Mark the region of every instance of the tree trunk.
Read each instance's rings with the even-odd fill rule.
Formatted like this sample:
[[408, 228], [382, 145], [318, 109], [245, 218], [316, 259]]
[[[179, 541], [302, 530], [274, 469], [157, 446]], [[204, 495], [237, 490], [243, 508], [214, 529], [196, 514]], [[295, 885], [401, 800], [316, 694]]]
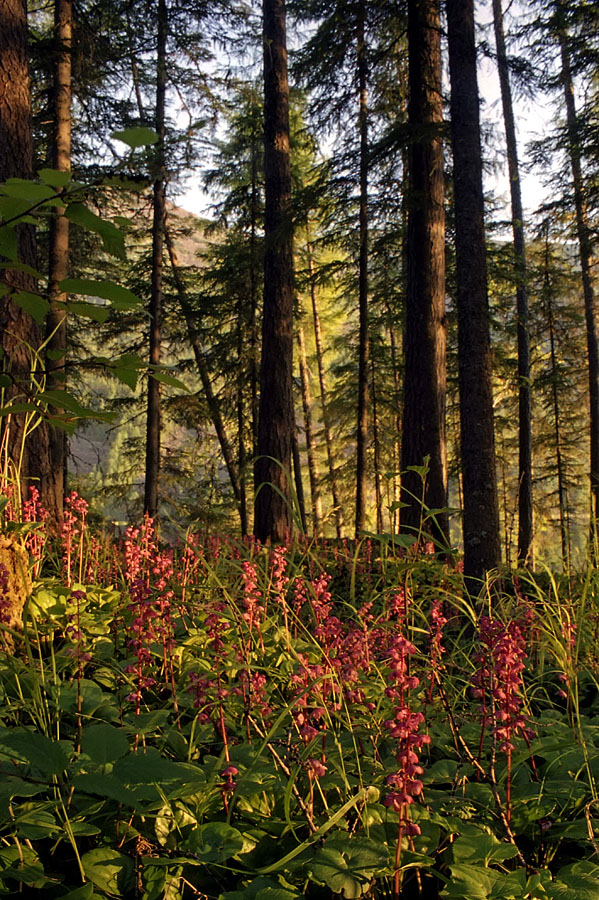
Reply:
[[599, 504], [599, 353], [597, 315], [597, 301], [593, 285], [592, 274], [593, 263], [591, 234], [588, 221], [586, 194], [582, 171], [579, 130], [575, 102], [567, 32], [562, 27], [558, 34], [561, 54], [562, 74], [567, 120], [569, 154], [572, 174], [576, 214], [576, 221], [581, 267], [587, 340], [590, 414], [590, 474], [591, 496], [591, 541], [593, 552], [597, 552]]
[[[50, 308], [46, 320], [47, 347], [46, 354], [47, 387], [51, 389], [64, 389], [66, 380], [66, 346], [67, 332], [66, 311], [57, 304], [64, 304], [67, 298], [59, 286], [61, 281], [69, 276], [69, 221], [64, 215], [57, 215], [50, 220], [49, 245], [49, 294]], [[52, 102], [53, 114], [52, 167], [62, 172], [70, 172], [71, 164], [71, 52], [72, 30], [72, 0], [55, 0], [55, 18], [54, 33], [56, 44]], [[49, 443], [51, 466], [51, 476], [48, 484], [42, 484], [42, 503], [50, 513], [51, 519], [57, 525], [62, 521], [67, 462], [67, 443], [66, 432], [59, 428], [49, 428]]]
[[297, 335], [300, 354], [299, 360], [300, 370], [300, 380], [306, 440], [311, 499], [313, 533], [319, 538], [322, 534], [322, 503], [312, 421], [312, 406], [307, 359], [303, 326], [300, 324], [297, 330]]
[[[0, 7], [0, 182], [12, 178], [32, 178], [33, 153], [26, 10], [24, 0], [2, 0]], [[18, 396], [35, 394], [37, 390], [31, 379], [33, 362], [28, 346], [37, 349], [41, 343], [41, 332], [35, 321], [12, 300], [11, 294], [20, 290], [37, 292], [35, 277], [25, 272], [5, 268], [1, 273], [0, 280], [10, 291], [0, 297], [0, 341], [4, 356], [2, 369], [10, 373], [15, 382], [13, 389], [5, 391], [5, 403]], [[0, 421], [0, 447], [2, 451], [2, 476], [13, 484], [18, 475], [20, 488], [23, 493], [34, 480], [38, 485], [49, 482], [51, 470], [47, 424], [43, 421], [31, 432], [31, 423], [25, 414], [4, 416]], [[17, 225], [16, 232], [19, 262], [36, 268], [36, 245], [33, 225]]]
[[[163, 256], [166, 202], [165, 139], [166, 61], [166, 51], [168, 24], [166, 0], [158, 0], [157, 63], [157, 78], [155, 120], [155, 129], [158, 136], [155, 153], [155, 177], [153, 191], [152, 266], [149, 311], [150, 318], [149, 349], [149, 361], [151, 366], [159, 366], [161, 359], [161, 337], [163, 308]], [[158, 509], [158, 483], [160, 467], [161, 412], [160, 383], [150, 373], [148, 381], [144, 510], [152, 518], [156, 516]]]
[[375, 489], [376, 517], [376, 529], [378, 534], [383, 533], [383, 506], [381, 484], [380, 450], [379, 427], [377, 404], [376, 382], [375, 378], [376, 370], [374, 359], [371, 357], [371, 386], [372, 420], [373, 454]]
[[[445, 425], [446, 364], [445, 283], [445, 229], [443, 151], [441, 129], [443, 118], [441, 82], [440, 0], [408, 0], [409, 87], [408, 116], [412, 134], [409, 150], [408, 226], [404, 401], [402, 435], [402, 494], [401, 527], [411, 533], [419, 533], [424, 515], [420, 500], [429, 508], [445, 509], [447, 505], [447, 475]], [[445, 546], [448, 541], [448, 518], [446, 513], [438, 513], [433, 521], [424, 523], [424, 529]], [[428, 457], [428, 471], [423, 487], [421, 475], [407, 467], [421, 466]]]
[[359, 328], [358, 367], [358, 397], [356, 453], [356, 506], [355, 529], [356, 537], [364, 530], [366, 522], [366, 485], [368, 434], [368, 385], [369, 371], [368, 286], [368, 119], [367, 96], [367, 67], [365, 33], [365, 0], [361, 0], [358, 11], [357, 66], [359, 97], [358, 125], [360, 150], [359, 156]]
[[247, 319], [244, 313], [242, 301], [238, 302], [237, 319], [237, 396], [236, 400], [237, 412], [238, 447], [238, 464], [239, 506], [241, 533], [244, 538], [248, 533], [247, 496], [246, 476], [247, 456], [245, 437], [246, 415], [245, 393], [246, 381], [246, 371], [244, 366], [245, 358], [245, 344], [244, 337]]
[[519, 407], [518, 424], [519, 446], [518, 503], [518, 561], [526, 564], [530, 552], [533, 535], [532, 470], [531, 392], [530, 387], [529, 320], [529, 308], [524, 225], [516, 134], [503, 24], [502, 0], [493, 0], [493, 11], [498, 65], [506, 139], [512, 210], [512, 224], [516, 277], [517, 336], [518, 352], [518, 387]]
[[255, 461], [254, 480], [256, 490], [254, 533], [262, 542], [281, 543], [287, 540], [292, 526], [290, 495], [291, 460], [294, 425], [292, 382], [293, 347], [293, 243], [290, 211], [291, 191], [289, 140], [289, 92], [287, 74], [285, 0], [263, 0], [264, 77], [265, 207], [264, 291], [258, 435], [258, 456]]
[[190, 341], [193, 351], [213, 426], [217, 435], [231, 484], [234, 496], [239, 508], [242, 533], [247, 533], [242, 529], [247, 528], [247, 522], [244, 517], [239, 475], [235, 465], [233, 452], [226, 431], [217, 397], [214, 392], [200, 342], [198, 338], [192, 314], [190, 309], [185, 287], [179, 269], [175, 250], [168, 226], [165, 221], [165, 238], [180, 306], [185, 320]]
[[545, 245], [542, 299], [549, 332], [550, 346], [551, 386], [552, 405], [557, 474], [560, 530], [562, 561], [564, 572], [569, 572], [570, 566], [570, 539], [568, 523], [568, 504], [565, 469], [563, 456], [558, 385], [559, 381], [558, 360], [555, 336], [555, 327], [553, 311], [553, 302], [549, 260], [549, 230], [546, 222], [545, 233]]
[[334, 461], [333, 442], [332, 438], [324, 364], [324, 357], [321, 327], [316, 290], [313, 256], [311, 242], [308, 238], [308, 262], [310, 282], [310, 290], [313, 318], [313, 323], [320, 392], [320, 397], [329, 476], [335, 520], [336, 534], [337, 538], [341, 539], [344, 522], [343, 511], [339, 499], [336, 467]]
[[294, 481], [297, 504], [301, 528], [305, 535], [307, 532], [307, 527], [304, 490], [301, 469], [301, 462], [298, 439], [297, 438], [297, 427], [294, 427], [292, 439], [292, 454]]
[[487, 571], [500, 564], [500, 537], [495, 458], [493, 409], [482, 174], [473, 0], [446, 0], [451, 94], [451, 127], [453, 158], [458, 327], [458, 353], [463, 503], [464, 571], [468, 578], [482, 579]]

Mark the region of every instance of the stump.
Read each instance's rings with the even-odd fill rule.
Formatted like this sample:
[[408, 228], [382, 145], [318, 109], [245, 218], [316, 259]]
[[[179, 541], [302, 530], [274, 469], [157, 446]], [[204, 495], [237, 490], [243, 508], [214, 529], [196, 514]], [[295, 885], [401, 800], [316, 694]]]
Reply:
[[[22, 613], [27, 597], [31, 594], [32, 586], [28, 569], [28, 554], [22, 545], [9, 536], [0, 535], [0, 623], [14, 629], [22, 629]], [[7, 649], [13, 649], [14, 645], [13, 637], [2, 629], [0, 643]]]

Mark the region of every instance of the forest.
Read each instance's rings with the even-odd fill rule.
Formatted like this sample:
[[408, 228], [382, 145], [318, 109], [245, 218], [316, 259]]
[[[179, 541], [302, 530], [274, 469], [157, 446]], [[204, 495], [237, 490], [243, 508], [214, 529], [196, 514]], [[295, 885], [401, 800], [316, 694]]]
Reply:
[[70, 900], [235, 900], [467, 898], [473, 900], [594, 900], [599, 894], [599, 317], [595, 260], [599, 215], [599, 7], [590, 0], [67, 0], [0, 0], [0, 895]]

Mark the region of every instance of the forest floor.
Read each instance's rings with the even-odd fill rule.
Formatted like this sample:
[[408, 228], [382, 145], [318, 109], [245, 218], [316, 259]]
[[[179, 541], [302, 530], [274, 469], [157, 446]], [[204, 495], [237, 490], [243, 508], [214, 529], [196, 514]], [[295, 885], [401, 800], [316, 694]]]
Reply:
[[332, 542], [297, 540], [287, 548], [266, 549], [253, 542], [189, 534], [176, 546], [159, 544], [150, 520], [128, 529], [122, 541], [109, 540], [87, 527], [85, 501], [71, 496], [61, 541], [53, 545], [31, 508], [24, 522], [6, 522], [0, 557], [0, 829], [0, 894], [75, 900], [95, 898], [282, 900], [297, 898], [488, 898], [492, 900], [581, 900], [599, 897], [599, 694], [598, 688], [599, 580], [595, 569], [560, 577], [548, 572], [496, 575], [477, 599], [467, 594], [459, 567], [397, 546], [392, 539]]

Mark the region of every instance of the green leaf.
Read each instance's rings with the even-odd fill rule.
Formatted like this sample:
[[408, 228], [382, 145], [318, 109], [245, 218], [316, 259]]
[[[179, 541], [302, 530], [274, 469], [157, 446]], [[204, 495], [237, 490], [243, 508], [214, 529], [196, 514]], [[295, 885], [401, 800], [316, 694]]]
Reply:
[[72, 785], [76, 792], [98, 796], [104, 799], [110, 799], [134, 809], [138, 807], [138, 800], [134, 793], [126, 788], [122, 782], [112, 774], [88, 773], [83, 773], [73, 777]]
[[38, 280], [45, 278], [40, 271], [27, 264], [19, 262], [0, 263], [0, 269], [7, 269], [13, 271], [23, 272], [30, 275]]
[[517, 847], [510, 843], [500, 841], [492, 834], [482, 832], [478, 834], [470, 834], [457, 838], [452, 845], [454, 862], [480, 863], [487, 866], [494, 862], [501, 862], [515, 857], [518, 853]]
[[145, 368], [145, 364], [137, 355], [131, 354], [125, 354], [109, 367], [115, 377], [134, 391], [138, 381], [140, 368]]
[[152, 369], [150, 375], [158, 381], [172, 387], [189, 392], [189, 388], [180, 380], [167, 373], [162, 369]]
[[6, 196], [35, 203], [45, 199], [55, 198], [56, 194], [55, 190], [46, 184], [41, 184], [32, 180], [12, 178], [0, 185], [0, 192]]
[[57, 775], [62, 773], [68, 765], [68, 759], [63, 746], [41, 734], [23, 729], [5, 729], [0, 735], [0, 755], [27, 764], [44, 775]]
[[120, 131], [116, 131], [112, 133], [111, 137], [125, 143], [133, 149], [148, 145], [155, 144], [158, 140], [158, 136], [155, 131], [150, 128], [142, 126], [135, 126]]
[[360, 897], [370, 885], [350, 870], [347, 862], [339, 851], [334, 849], [325, 847], [320, 850], [310, 868], [310, 874], [313, 880], [329, 888], [332, 892], [337, 893], [343, 892], [344, 897], [353, 900]]
[[73, 395], [66, 391], [60, 390], [48, 390], [41, 392], [38, 396], [39, 400], [56, 408], [64, 410], [77, 418], [90, 418], [102, 421], [110, 422], [114, 420], [114, 413], [97, 411], [80, 405]]
[[18, 249], [17, 236], [14, 229], [0, 224], [0, 255], [8, 259], [16, 262], [18, 258]]
[[141, 304], [139, 298], [130, 290], [116, 283], [109, 280], [98, 281], [89, 279], [75, 278], [67, 278], [58, 283], [61, 291], [109, 300], [116, 309], [127, 310], [138, 308]]
[[14, 302], [35, 319], [38, 324], [42, 324], [50, 308], [49, 302], [43, 296], [27, 291], [22, 290], [13, 293], [12, 298]]
[[442, 892], [441, 896], [445, 898], [455, 898], [461, 900], [489, 900], [500, 873], [494, 870], [478, 865], [469, 865], [460, 863], [451, 865], [451, 879]]
[[65, 895], [60, 898], [60, 900], [91, 900], [94, 894], [93, 885], [90, 881]]
[[121, 729], [106, 723], [91, 724], [84, 730], [81, 740], [81, 750], [96, 763], [100, 765], [115, 761], [129, 753], [129, 740], [126, 733]]
[[63, 187], [69, 183], [71, 179], [71, 173], [49, 168], [43, 168], [38, 171], [38, 176], [42, 182], [55, 188]]
[[125, 252], [124, 237], [118, 228], [95, 214], [82, 203], [71, 203], [66, 207], [65, 216], [72, 222], [86, 229], [99, 234], [102, 239], [104, 249], [110, 254], [122, 259], [126, 256]]
[[69, 312], [82, 317], [91, 319], [100, 323], [104, 323], [109, 316], [110, 311], [109, 307], [83, 302], [69, 301], [68, 308]]
[[237, 829], [222, 822], [211, 822], [194, 829], [187, 840], [186, 845], [201, 862], [222, 862], [239, 853], [243, 850], [245, 843], [243, 836]]
[[129, 890], [133, 889], [135, 880], [133, 860], [126, 855], [108, 847], [100, 847], [89, 851], [82, 856], [81, 860], [86, 876], [98, 888], [113, 897], [124, 897]]

